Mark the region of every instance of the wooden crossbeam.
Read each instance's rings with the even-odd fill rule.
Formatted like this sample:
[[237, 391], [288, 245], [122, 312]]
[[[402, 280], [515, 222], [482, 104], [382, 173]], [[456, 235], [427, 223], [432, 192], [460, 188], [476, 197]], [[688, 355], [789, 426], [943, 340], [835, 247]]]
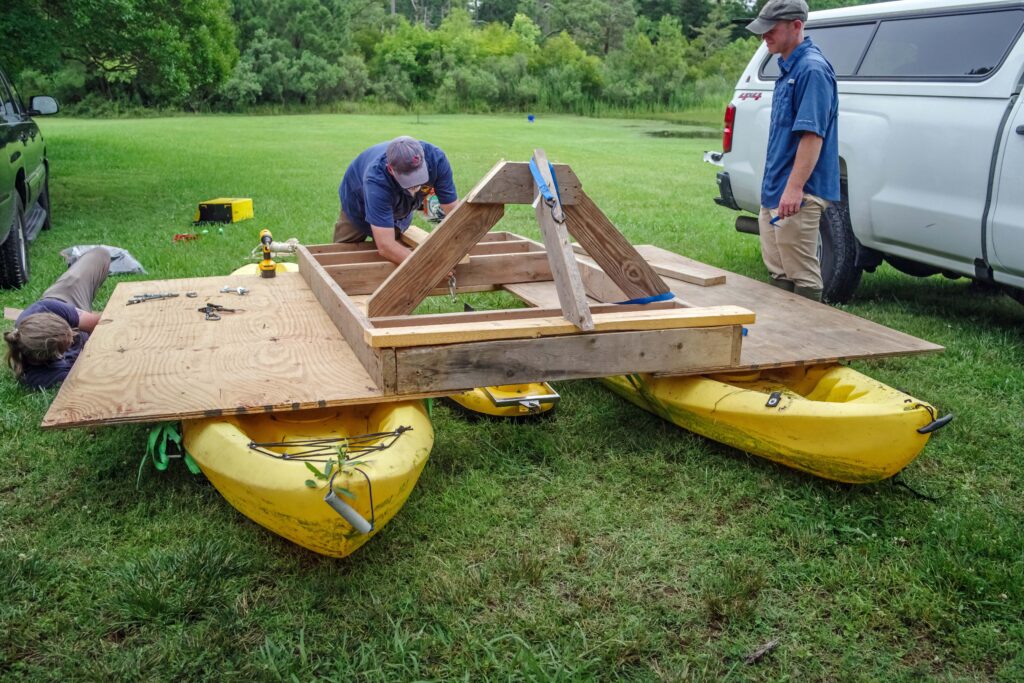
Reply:
[[[578, 328], [561, 317], [555, 316], [544, 318], [488, 320], [479, 322], [439, 324], [383, 328], [367, 328], [364, 333], [366, 343], [376, 349], [497, 340], [546, 337], [581, 333]], [[756, 318], [752, 312], [740, 307], [727, 305], [701, 308], [676, 308], [667, 310], [613, 311], [593, 315], [593, 332], [621, 331], [655, 330], [752, 324]]]
[[[431, 233], [411, 224], [401, 235], [401, 242], [412, 249], [419, 247], [430, 235]], [[468, 264], [470, 260], [469, 254], [465, 254], [459, 262], [461, 264]]]
[[[498, 254], [475, 257], [469, 264], [455, 266], [457, 290], [461, 291], [486, 285], [488, 289], [495, 289], [505, 284], [551, 280], [551, 273], [547, 256], [542, 252], [528, 253]], [[349, 263], [323, 266], [325, 272], [350, 295], [371, 294], [398, 269], [395, 265], [385, 260], [366, 263]], [[443, 283], [439, 293], [435, 287], [428, 290], [428, 295], [448, 292], [447, 283]]]
[[371, 317], [409, 314], [437, 286], [462, 258], [500, 219], [504, 213], [504, 206], [500, 204], [475, 204], [464, 200], [436, 227], [429, 238], [389, 276], [368, 301], [367, 313]]
[[534, 204], [535, 212], [541, 231], [563, 315], [570, 322], [585, 331], [594, 330], [594, 323], [590, 313], [586, 298], [586, 292], [577, 266], [564, 220], [563, 209], [558, 197], [554, 192], [555, 187], [545, 152], [541, 149], [535, 149], [533, 160], [541, 176], [552, 194], [551, 198], [545, 198], [538, 189]]
[[[527, 162], [519, 162], [499, 161], [466, 197], [468, 203], [532, 204], [536, 191], [536, 186]], [[554, 164], [558, 184], [558, 189], [563, 205], [571, 205], [575, 203], [579, 194], [582, 190], [580, 182], [570, 166], [563, 164]]]
[[568, 231], [626, 295], [630, 299], [644, 298], [668, 292], [669, 287], [646, 261], [639, 254], [598, 207], [585, 193], [581, 192], [576, 204], [565, 207], [565, 218]]

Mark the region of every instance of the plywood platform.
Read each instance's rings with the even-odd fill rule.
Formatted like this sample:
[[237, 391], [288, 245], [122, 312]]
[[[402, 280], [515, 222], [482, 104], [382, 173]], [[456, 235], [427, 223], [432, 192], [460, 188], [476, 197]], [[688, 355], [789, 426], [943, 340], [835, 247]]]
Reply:
[[[655, 246], [641, 245], [636, 249], [663, 277], [680, 299], [697, 307], [711, 307], [727, 303], [749, 308], [757, 314], [757, 322], [747, 326], [747, 334], [743, 340], [739, 365], [730, 369], [746, 370], [804, 365], [870, 358], [940, 352], [944, 347], [867, 320], [833, 307], [816, 303], [753, 279], [713, 267]], [[528, 286], [512, 286], [507, 288], [536, 306], [550, 306], [558, 299], [554, 289], [545, 283], [535, 283]], [[706, 286], [695, 286], [698, 275], [710, 284]], [[704, 371], [671, 374], [702, 374]], [[582, 255], [581, 260], [586, 263], [590, 260]]]
[[[252, 275], [124, 283], [117, 285], [92, 336], [43, 420], [43, 427], [67, 427], [143, 421], [175, 420], [223, 414], [280, 411], [388, 400], [364, 369], [298, 273], [282, 273], [268, 281]], [[208, 321], [197, 309], [209, 301], [246, 310], [236, 313], [223, 313], [221, 321]], [[179, 297], [126, 306], [132, 294], [178, 291]], [[244, 296], [220, 293], [222, 286], [245, 286], [252, 291]], [[196, 291], [197, 298], [185, 297], [187, 291]]]

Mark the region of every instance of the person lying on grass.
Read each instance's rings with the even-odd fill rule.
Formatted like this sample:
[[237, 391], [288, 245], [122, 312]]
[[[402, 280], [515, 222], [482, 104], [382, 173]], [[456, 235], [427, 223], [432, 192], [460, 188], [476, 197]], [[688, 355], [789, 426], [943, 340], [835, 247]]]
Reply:
[[14, 329], [4, 335], [8, 348], [7, 360], [17, 379], [26, 386], [35, 389], [50, 388], [62, 382], [67, 376], [100, 318], [99, 314], [91, 312], [93, 300], [97, 291], [107, 277], [110, 265], [110, 255], [104, 248], [95, 248], [85, 253], [35, 302], [25, 309], [17, 318]]
[[415, 211], [431, 193], [435, 194], [445, 215], [456, 207], [458, 200], [451, 167], [445, 153], [438, 147], [406, 136], [373, 146], [361, 153], [349, 164], [339, 188], [341, 209], [332, 240], [337, 243], [360, 242], [372, 237], [380, 254], [393, 263], [400, 264], [412, 252], [397, 239], [409, 226]]

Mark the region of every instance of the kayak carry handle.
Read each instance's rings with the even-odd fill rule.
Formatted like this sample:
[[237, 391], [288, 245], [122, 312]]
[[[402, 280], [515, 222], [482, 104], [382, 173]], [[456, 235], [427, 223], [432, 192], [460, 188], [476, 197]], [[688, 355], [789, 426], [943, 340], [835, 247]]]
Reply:
[[347, 503], [331, 488], [323, 500], [352, 526], [356, 531], [364, 535], [373, 530], [372, 524], [368, 521], [357, 511]]
[[916, 430], [920, 434], [930, 434], [945, 426], [954, 419], [954, 414], [951, 413], [934, 420], [928, 424]]

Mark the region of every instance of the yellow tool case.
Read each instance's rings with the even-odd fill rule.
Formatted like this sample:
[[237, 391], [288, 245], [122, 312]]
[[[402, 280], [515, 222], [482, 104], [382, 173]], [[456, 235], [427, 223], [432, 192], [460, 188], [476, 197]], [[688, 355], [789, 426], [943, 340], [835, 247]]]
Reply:
[[253, 218], [253, 203], [251, 198], [216, 198], [199, 203], [194, 219], [195, 223], [206, 222], [234, 223]]

